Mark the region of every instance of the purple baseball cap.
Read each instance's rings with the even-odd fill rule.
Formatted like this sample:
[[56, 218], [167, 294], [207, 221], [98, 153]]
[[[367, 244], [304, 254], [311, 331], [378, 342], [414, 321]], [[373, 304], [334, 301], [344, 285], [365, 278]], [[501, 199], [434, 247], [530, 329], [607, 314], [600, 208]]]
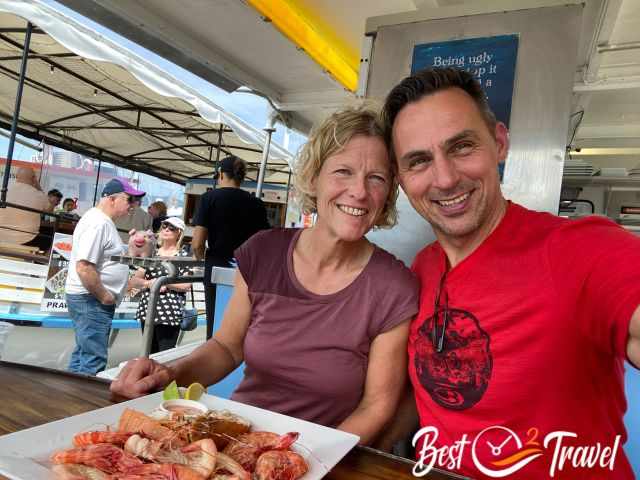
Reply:
[[145, 196], [146, 192], [139, 190], [134, 189], [128, 181], [124, 179], [120, 178], [114, 178], [107, 183], [104, 187], [102, 193], [102, 197], [108, 196], [123, 192], [128, 194], [134, 197], [140, 197]]

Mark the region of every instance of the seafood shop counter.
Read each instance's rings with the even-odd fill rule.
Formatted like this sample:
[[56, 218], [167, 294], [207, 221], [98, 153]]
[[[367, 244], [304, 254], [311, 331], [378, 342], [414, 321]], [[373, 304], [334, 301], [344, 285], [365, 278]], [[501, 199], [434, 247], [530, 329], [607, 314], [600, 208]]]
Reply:
[[[110, 394], [108, 380], [39, 367], [0, 361], [0, 404], [2, 411], [0, 418], [0, 436], [111, 405], [115, 403]], [[337, 464], [325, 478], [336, 480], [357, 480], [414, 479], [412, 474], [413, 462], [405, 459], [384, 454], [373, 449], [356, 447]], [[430, 480], [460, 479], [462, 477], [437, 471], [433, 471], [422, 478]], [[0, 475], [0, 479], [6, 478]]]

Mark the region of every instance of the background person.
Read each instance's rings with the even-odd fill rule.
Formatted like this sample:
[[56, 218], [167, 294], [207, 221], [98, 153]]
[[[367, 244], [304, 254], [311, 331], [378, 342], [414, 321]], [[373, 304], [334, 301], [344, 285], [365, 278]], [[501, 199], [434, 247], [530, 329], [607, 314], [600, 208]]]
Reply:
[[[157, 305], [155, 323], [150, 353], [154, 353], [175, 347], [180, 331], [180, 325], [184, 312], [187, 291], [189, 291], [191, 283], [166, 285], [161, 288]], [[185, 257], [189, 255], [181, 248], [185, 226], [184, 222], [176, 217], [168, 217], [162, 222], [159, 233], [158, 247], [153, 256], [168, 257]], [[146, 269], [138, 269], [129, 282], [129, 288], [143, 289], [140, 297], [136, 314], [136, 320], [141, 323], [142, 330], [144, 333], [144, 325], [149, 301], [149, 290], [157, 277], [169, 275], [165, 268], [161, 265], [157, 267], [150, 267]], [[177, 270], [179, 276], [189, 275], [191, 269], [182, 267]]]
[[231, 399], [358, 434], [363, 444], [370, 443], [392, 416], [405, 381], [408, 321], [417, 311], [417, 281], [398, 259], [368, 241], [364, 235], [374, 226], [389, 227], [395, 224], [397, 186], [382, 137], [382, 131], [377, 112], [362, 107], [335, 113], [312, 132], [297, 164], [296, 188], [302, 193], [304, 212], [317, 211], [317, 223], [308, 229], [274, 229], [258, 233], [236, 251], [238, 266], [234, 290], [221, 326], [212, 339], [188, 356], [169, 365], [161, 365], [148, 359], [129, 362], [110, 388], [117, 394], [134, 397], [165, 385], [175, 377], [181, 386], [197, 381], [207, 385], [217, 382], [245, 361], [245, 377]]
[[76, 207], [76, 203], [74, 199], [72, 198], [68, 198], [63, 201], [62, 211], [65, 213], [70, 213], [74, 211]]
[[151, 230], [153, 220], [150, 214], [143, 210], [141, 206], [142, 197], [133, 196], [132, 199], [131, 207], [127, 215], [116, 219], [114, 222], [117, 228], [122, 241], [127, 244], [129, 237], [130, 230], [143, 231]]
[[48, 191], [47, 195], [48, 203], [47, 207], [44, 211], [54, 212], [62, 200], [63, 194], [57, 189], [53, 189]]
[[[263, 202], [240, 188], [246, 174], [246, 163], [238, 157], [228, 156], [221, 160], [217, 188], [202, 195], [194, 220], [195, 227], [192, 240], [192, 251], [197, 260], [205, 259], [205, 298], [207, 322], [207, 340], [213, 333], [216, 293], [215, 285], [211, 283], [212, 266], [230, 267], [236, 249], [259, 230], [269, 228], [266, 212]], [[205, 240], [208, 246], [205, 253]]]
[[152, 229], [155, 234], [159, 231], [161, 223], [167, 216], [167, 207], [165, 203], [161, 201], [157, 201], [150, 204], [148, 208], [148, 212], [152, 219]]
[[106, 367], [108, 340], [116, 305], [121, 300], [127, 285], [128, 276], [128, 267], [110, 259], [112, 255], [123, 255], [127, 250], [127, 246], [122, 243], [113, 221], [128, 214], [133, 196], [143, 196], [146, 192], [135, 190], [125, 179], [112, 179], [104, 186], [99, 204], [84, 214], [76, 226], [73, 234], [71, 255], [65, 287], [68, 309], [75, 331], [76, 346], [72, 353], [68, 369], [73, 372], [95, 375]]
[[76, 220], [80, 218], [76, 210], [76, 200], [73, 198], [67, 198], [62, 202], [62, 207], [57, 213], [63, 214], [66, 218], [70, 218]]
[[[0, 208], [0, 227], [2, 242], [35, 246], [44, 251], [50, 246], [52, 238], [39, 238], [39, 233], [41, 217], [40, 213], [10, 207]], [[43, 193], [34, 170], [28, 167], [21, 167], [17, 170], [15, 182], [9, 185], [7, 193], [7, 202], [43, 211], [49, 207], [47, 196]]]
[[[412, 323], [409, 338], [409, 371], [414, 390], [417, 408], [421, 426], [437, 427], [438, 435], [433, 448], [450, 447], [464, 436], [473, 441], [483, 430], [495, 426], [511, 429], [524, 443], [535, 435], [538, 447], [548, 434], [559, 431], [575, 432], [576, 438], [565, 437], [561, 443], [569, 448], [614, 447], [617, 435], [626, 440], [623, 417], [626, 406], [623, 379], [625, 357], [640, 367], [640, 240], [609, 220], [594, 216], [572, 221], [546, 213], [534, 212], [503, 198], [497, 166], [508, 157], [509, 137], [505, 125], [497, 122], [477, 81], [471, 73], [452, 69], [431, 69], [406, 78], [389, 93], [385, 105], [386, 128], [396, 162], [400, 183], [414, 208], [430, 223], [438, 240], [418, 253], [412, 268], [421, 280], [420, 312]], [[573, 456], [555, 478], [570, 479], [633, 479], [630, 467], [620, 444], [610, 470], [599, 463], [591, 468], [575, 468]], [[513, 477], [536, 480], [550, 475], [556, 441], [551, 441], [540, 456], [517, 472]], [[457, 472], [476, 478], [486, 478], [467, 451]], [[480, 463], [495, 470], [505, 470], [492, 463], [503, 459], [486, 448], [478, 450]], [[494, 429], [485, 433], [479, 444], [502, 445], [505, 430]]]

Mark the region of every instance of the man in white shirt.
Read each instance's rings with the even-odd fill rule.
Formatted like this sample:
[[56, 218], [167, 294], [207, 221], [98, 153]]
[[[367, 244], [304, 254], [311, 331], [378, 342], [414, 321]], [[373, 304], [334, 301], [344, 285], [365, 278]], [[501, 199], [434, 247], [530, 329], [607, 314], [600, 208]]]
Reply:
[[128, 281], [128, 267], [110, 259], [112, 255], [121, 255], [126, 252], [127, 246], [122, 242], [113, 220], [127, 215], [131, 206], [133, 198], [143, 196], [145, 192], [135, 190], [126, 180], [115, 178], [105, 185], [99, 205], [91, 209], [84, 214], [74, 230], [71, 255], [66, 283], [66, 297], [69, 313], [75, 327], [76, 347], [72, 353], [68, 369], [73, 372], [94, 375], [106, 367], [108, 340], [115, 308], [122, 298]]
[[[4, 243], [26, 244], [35, 239], [39, 232], [40, 224], [40, 213], [14, 208], [0, 208], [0, 237]], [[28, 167], [21, 167], [17, 170], [15, 183], [8, 187], [6, 202], [45, 211], [49, 204], [45, 194], [41, 189], [35, 171]]]

